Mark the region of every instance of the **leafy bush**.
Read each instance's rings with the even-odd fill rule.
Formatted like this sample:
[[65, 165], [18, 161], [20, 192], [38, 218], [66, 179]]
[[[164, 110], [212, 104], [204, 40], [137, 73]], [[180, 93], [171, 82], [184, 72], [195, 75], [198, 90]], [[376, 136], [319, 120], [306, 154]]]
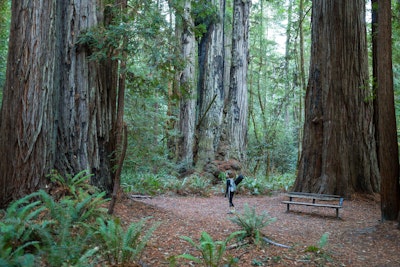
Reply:
[[269, 184], [263, 179], [252, 179], [248, 177], [245, 178], [242, 183], [243, 188], [253, 195], [260, 195], [264, 194], [270, 190]]
[[261, 235], [261, 230], [268, 225], [276, 221], [276, 218], [271, 218], [265, 211], [262, 215], [258, 215], [254, 207], [250, 209], [247, 204], [244, 206], [244, 210], [243, 214], [237, 213], [235, 217], [230, 218], [230, 220], [241, 227], [243, 231], [243, 234], [241, 238], [249, 238], [253, 243], [258, 244], [261, 239], [262, 233]]
[[[197, 243], [187, 236], [181, 236], [181, 238], [191, 244], [197, 251], [201, 253], [201, 257], [197, 257], [190, 254], [185, 253], [173, 258], [171, 261], [173, 262], [177, 259], [181, 258], [192, 261], [198, 264], [209, 267], [217, 267], [221, 266], [222, 262], [226, 261], [224, 257], [226, 251], [227, 245], [230, 240], [243, 233], [239, 231], [233, 233], [226, 239], [222, 241], [214, 241], [210, 235], [206, 232], [202, 232], [199, 243]], [[228, 263], [230, 267], [238, 260], [231, 258]]]

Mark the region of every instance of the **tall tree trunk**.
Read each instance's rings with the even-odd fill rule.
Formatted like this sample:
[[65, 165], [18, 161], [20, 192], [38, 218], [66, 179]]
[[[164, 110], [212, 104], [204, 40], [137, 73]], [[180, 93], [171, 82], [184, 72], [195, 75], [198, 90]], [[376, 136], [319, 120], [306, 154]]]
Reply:
[[179, 135], [179, 141], [178, 145], [179, 149], [178, 158], [178, 162], [191, 167], [193, 163], [193, 152], [195, 129], [195, 122], [196, 116], [195, 112], [196, 108], [195, 89], [195, 48], [196, 40], [193, 32], [194, 24], [191, 15], [191, 0], [185, 0], [182, 20], [181, 47], [182, 58], [185, 60], [185, 66], [180, 77], [180, 90], [181, 94], [180, 101]]
[[[83, 1], [60, 1], [57, 17], [62, 18], [58, 27], [60, 45], [59, 72], [60, 103], [59, 112], [57, 146], [56, 161], [54, 167], [62, 173], [69, 173], [73, 174], [81, 170], [87, 170], [94, 174], [91, 181], [96, 185], [110, 194], [112, 187], [109, 139], [113, 136], [112, 129], [116, 114], [116, 89], [113, 84], [106, 88], [102, 88], [103, 84], [99, 83], [100, 72], [98, 63], [87, 59], [91, 48], [84, 46], [77, 46], [77, 40], [82, 32], [98, 25], [97, 15], [104, 15], [98, 13], [97, 0], [87, 0]], [[107, 73], [108, 84], [117, 80], [115, 71], [110, 69]]]
[[[112, 194], [112, 198], [109, 206], [108, 213], [113, 214], [115, 203], [116, 203], [120, 188], [121, 175], [127, 148], [127, 127], [124, 121], [125, 95], [127, 66], [126, 62], [127, 54], [126, 49], [128, 40], [126, 35], [121, 39], [122, 45], [121, 59], [119, 65], [117, 108], [114, 112], [116, 112], [116, 119], [113, 123], [112, 134], [116, 138], [110, 139], [114, 141], [111, 145], [112, 149], [113, 160], [111, 162], [111, 175], [113, 187]], [[126, 13], [127, 5], [127, 0], [116, 0], [115, 4], [120, 12], [120, 16], [122, 16]]]
[[56, 61], [48, 59], [48, 55], [54, 55], [59, 48], [56, 42], [57, 30], [54, 26], [54, 21], [56, 10], [56, 4], [52, 1], [41, 2], [37, 1], [12, 1], [12, 14], [6, 80], [3, 95], [3, 101], [1, 113], [0, 142], [1, 159], [0, 164], [0, 206], [4, 207], [8, 202], [31, 192], [43, 186], [47, 182], [44, 178], [50, 171], [53, 166], [55, 159], [57, 128], [56, 124], [58, 113], [56, 109], [59, 105], [58, 98], [59, 91], [53, 89], [58, 87], [58, 82], [55, 78]]
[[379, 175], [374, 137], [373, 116], [373, 103], [368, 83], [368, 64], [365, 21], [365, 1], [360, 0], [346, 1], [325, 0], [321, 1], [314, 0], [312, 12], [312, 40], [310, 70], [305, 107], [305, 119], [303, 143], [303, 149], [294, 188], [297, 191], [336, 194], [347, 196], [356, 191], [360, 192], [371, 193], [379, 191]]
[[[112, 189], [111, 170], [107, 148], [115, 114], [115, 99], [111, 98], [112, 93], [99, 82], [100, 69], [98, 63], [88, 60], [89, 48], [83, 45], [77, 45], [77, 39], [84, 30], [97, 26], [103, 15], [97, 5], [101, 1], [94, 0], [72, 1], [28, 1], [12, 1], [12, 17], [6, 83], [1, 114], [0, 136], [0, 152], [3, 159], [0, 163], [0, 181], [1, 191], [0, 206], [4, 207], [10, 201], [41, 188], [47, 183], [46, 176], [53, 168], [62, 175], [79, 173], [82, 169], [94, 173], [93, 181], [109, 194]], [[115, 79], [112, 74], [107, 73], [109, 80]]]
[[224, 0], [212, 0], [212, 4], [217, 6], [218, 12], [218, 20], [207, 25], [207, 31], [202, 37], [199, 43], [198, 54], [199, 73], [198, 86], [198, 110], [196, 126], [196, 136], [195, 163], [198, 170], [203, 170], [206, 165], [215, 159], [216, 154], [220, 138], [220, 128], [222, 120], [222, 114], [224, 98], [224, 50], [223, 31], [224, 25], [222, 20], [224, 12]]
[[375, 117], [377, 148], [379, 168], [381, 177], [381, 210], [382, 220], [397, 220], [400, 206], [399, 166], [398, 157], [398, 150], [397, 133], [394, 100], [392, 57], [392, 43], [391, 18], [392, 14], [390, 1], [382, 1], [372, 0], [372, 10], [373, 18], [372, 22], [373, 52], [373, 66], [374, 88], [376, 98], [374, 102], [375, 108], [374, 119]]
[[222, 129], [223, 129], [218, 153], [226, 160], [231, 159], [235, 159], [243, 163], [246, 158], [246, 145], [247, 137], [248, 115], [247, 80], [247, 75], [249, 55], [248, 50], [249, 16], [251, 1], [241, 0], [235, 0], [233, 4], [233, 19], [232, 42], [232, 51], [230, 77], [230, 83], [227, 103], [224, 109], [224, 119]]
[[300, 159], [302, 150], [302, 146], [303, 130], [302, 126], [303, 116], [303, 98], [304, 100], [303, 94], [306, 90], [306, 76], [305, 72], [304, 39], [304, 29], [303, 25], [304, 21], [304, 0], [299, 0], [299, 23], [298, 27], [299, 35], [299, 73], [300, 89], [298, 105], [298, 112], [299, 116], [298, 120], [299, 124], [298, 129], [298, 160]]
[[285, 83], [285, 94], [288, 99], [284, 102], [285, 121], [286, 127], [290, 128], [292, 118], [290, 118], [290, 113], [288, 108], [289, 102], [293, 102], [294, 86], [291, 82], [293, 75], [290, 74], [290, 59], [291, 61], [293, 50], [292, 52], [291, 43], [292, 43], [291, 36], [292, 28], [293, 0], [289, 0], [288, 4], [287, 17], [286, 35], [285, 50], [285, 54], [284, 73], [286, 78]]

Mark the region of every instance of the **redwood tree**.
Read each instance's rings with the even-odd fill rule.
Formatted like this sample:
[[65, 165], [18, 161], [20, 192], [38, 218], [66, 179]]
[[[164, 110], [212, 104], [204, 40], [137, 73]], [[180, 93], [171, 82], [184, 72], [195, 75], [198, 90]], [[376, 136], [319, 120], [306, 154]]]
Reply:
[[[110, 193], [112, 188], [109, 144], [113, 131], [112, 126], [115, 119], [115, 94], [113, 86], [106, 87], [99, 77], [101, 68], [98, 63], [89, 60], [90, 48], [77, 42], [78, 38], [82, 32], [98, 25], [103, 14], [98, 0], [66, 1], [12, 1], [12, 12], [7, 69], [1, 114], [0, 135], [0, 151], [2, 158], [0, 162], [0, 206], [3, 207], [12, 200], [41, 188], [49, 181], [45, 177], [54, 168], [63, 175], [67, 173], [74, 174], [86, 169], [94, 174], [93, 182]], [[108, 81], [113, 80], [113, 74], [108, 73]]]
[[224, 38], [223, 29], [224, 31], [223, 17], [225, 5], [225, 0], [216, 0], [208, 1], [202, 1], [202, 5], [207, 6], [207, 9], [200, 9], [202, 15], [196, 17], [195, 23], [197, 26], [201, 24], [206, 30], [202, 35], [199, 41], [198, 50], [199, 80], [198, 78], [198, 104], [197, 111], [195, 157], [196, 166], [200, 171], [209, 163], [214, 160], [219, 143], [221, 132], [222, 113], [225, 96], [224, 91]]
[[180, 76], [179, 82], [180, 86], [179, 94], [180, 98], [179, 132], [178, 153], [178, 162], [191, 166], [193, 163], [194, 131], [195, 131], [196, 108], [195, 71], [195, 61], [196, 43], [195, 36], [193, 31], [194, 27], [193, 19], [191, 14], [192, 8], [191, 0], [185, 0], [183, 4], [183, 10], [182, 19], [180, 20], [181, 34], [181, 55], [185, 62], [185, 66]]
[[224, 160], [235, 159], [241, 162], [245, 161], [246, 155], [247, 130], [248, 122], [248, 109], [247, 86], [247, 75], [249, 55], [248, 39], [249, 29], [249, 17], [251, 1], [241, 0], [235, 0], [233, 4], [233, 16], [231, 70], [230, 71], [230, 79], [228, 97], [224, 109], [224, 119], [222, 127], [222, 132], [219, 149], [219, 157]]
[[312, 10], [312, 41], [309, 77], [305, 103], [305, 118], [303, 144], [303, 149], [298, 168], [298, 174], [293, 189], [297, 191], [336, 194], [347, 196], [356, 191], [370, 193], [379, 192], [379, 175], [374, 137], [373, 116], [373, 101], [368, 79], [368, 61], [366, 35], [365, 6], [365, 1], [361, 0], [344, 1], [328, 0], [320, 1], [314, 0]]
[[372, 3], [373, 24], [372, 22], [373, 42], [373, 68], [375, 99], [375, 116], [376, 134], [378, 157], [379, 167], [381, 178], [381, 211], [383, 220], [397, 220], [400, 206], [399, 166], [398, 157], [398, 150], [397, 133], [394, 100], [392, 57], [391, 22], [391, 1], [381, 1], [373, 0]]

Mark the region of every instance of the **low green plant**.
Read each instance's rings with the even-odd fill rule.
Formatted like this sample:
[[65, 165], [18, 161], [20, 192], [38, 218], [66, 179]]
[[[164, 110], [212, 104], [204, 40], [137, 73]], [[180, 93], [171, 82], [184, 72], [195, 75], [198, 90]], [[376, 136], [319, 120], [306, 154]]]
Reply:
[[51, 194], [57, 198], [68, 196], [73, 196], [75, 199], [80, 200], [80, 197], [85, 197], [88, 192], [93, 193], [98, 189], [91, 185], [89, 180], [92, 175], [88, 171], [84, 170], [74, 175], [68, 174], [64, 177], [57, 172], [58, 171], [53, 170], [48, 176], [50, 180], [55, 186], [56, 189]]
[[[104, 194], [93, 189], [87, 182], [89, 176], [80, 174], [71, 177], [71, 182], [57, 175], [53, 176], [53, 183], [57, 183], [61, 188], [53, 188], [52, 192], [56, 194], [56, 198], [42, 190], [26, 196], [10, 204], [0, 219], [0, 266], [96, 266], [100, 260], [108, 257], [111, 252], [118, 256], [117, 262], [125, 262], [137, 259], [155, 228], [150, 228], [143, 237], [144, 221], [129, 227], [127, 231], [123, 231], [122, 226], [110, 217], [103, 206], [108, 200], [104, 198]], [[111, 237], [119, 241], [121, 245], [111, 248], [111, 244], [105, 249], [100, 249]]]
[[30, 203], [29, 201], [31, 197], [28, 196], [12, 203], [7, 209], [4, 216], [0, 222], [0, 266], [35, 266], [35, 257], [34, 253], [39, 249], [39, 241], [34, 240], [34, 229], [48, 223], [44, 221], [36, 222], [36, 220], [44, 208], [39, 206], [41, 201], [37, 201]]
[[154, 224], [146, 231], [145, 226], [146, 218], [136, 223], [132, 223], [125, 232], [119, 219], [104, 221], [101, 217], [97, 221], [97, 229], [96, 234], [98, 235], [99, 243], [103, 252], [103, 254], [108, 262], [113, 265], [124, 264], [131, 262], [137, 262], [140, 258], [143, 251], [148, 241], [153, 233], [160, 224]]
[[329, 233], [325, 232], [321, 237], [317, 244], [315, 245], [311, 245], [306, 248], [306, 252], [309, 252], [320, 253], [327, 244], [328, 243]]
[[201, 195], [208, 195], [210, 191], [211, 187], [210, 181], [204, 178], [197, 175], [192, 175], [190, 178], [188, 185], [188, 187], [191, 193]]
[[199, 242], [197, 243], [191, 238], [187, 236], [181, 236], [180, 238], [186, 241], [194, 247], [197, 251], [201, 253], [201, 257], [197, 257], [191, 254], [187, 254], [187, 253], [179, 255], [172, 260], [174, 261], [180, 258], [188, 260], [200, 265], [208, 267], [218, 267], [225, 261], [229, 262], [225, 262], [225, 263], [231, 266], [237, 263], [237, 259], [230, 257], [229, 256], [229, 260], [226, 260], [224, 256], [227, 248], [227, 245], [231, 240], [239, 235], [244, 234], [240, 231], [234, 232], [230, 235], [223, 241], [214, 241], [212, 237], [206, 232], [202, 232]]
[[242, 184], [243, 188], [253, 195], [259, 195], [264, 194], [271, 189], [269, 187], [267, 182], [263, 179], [257, 178], [259, 179], [253, 179], [249, 177], [245, 177], [247, 178], [243, 180]]
[[328, 252], [325, 251], [324, 248], [328, 243], [329, 233], [328, 234], [327, 232], [323, 234], [317, 244], [315, 245], [308, 246], [305, 251], [305, 252], [309, 252], [312, 253], [313, 256], [317, 258], [320, 263], [322, 259], [323, 262], [328, 262], [332, 261], [332, 260]]
[[255, 207], [249, 208], [248, 204], [245, 204], [243, 213], [235, 213], [234, 217], [230, 218], [231, 221], [241, 227], [243, 231], [242, 239], [246, 238], [250, 238], [251, 242], [255, 244], [259, 244], [262, 236], [261, 230], [268, 225], [276, 221], [276, 218], [271, 217], [265, 212], [260, 215], [256, 213]]
[[151, 195], [155, 195], [162, 192], [164, 187], [164, 181], [162, 176], [157, 174], [147, 173], [139, 173], [134, 176], [127, 176], [125, 173], [122, 179], [123, 181], [122, 186], [125, 192], [131, 192], [139, 194]]

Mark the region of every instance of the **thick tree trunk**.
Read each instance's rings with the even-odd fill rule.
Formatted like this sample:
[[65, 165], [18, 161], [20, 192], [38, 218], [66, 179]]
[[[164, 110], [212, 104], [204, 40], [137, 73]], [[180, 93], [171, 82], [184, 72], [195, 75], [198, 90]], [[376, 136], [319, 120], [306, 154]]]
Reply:
[[376, 97], [374, 102], [375, 108], [374, 119], [375, 117], [378, 159], [381, 178], [381, 204], [382, 220], [397, 220], [399, 211], [400, 203], [399, 168], [397, 134], [394, 99], [392, 60], [391, 19], [392, 14], [390, 1], [382, 1], [372, 0], [372, 6], [373, 18], [372, 22], [373, 52], [373, 70], [375, 95]]
[[58, 84], [55, 74], [56, 65], [54, 60], [48, 60], [48, 55], [55, 54], [59, 48], [58, 43], [54, 42], [57, 33], [54, 25], [56, 17], [56, 4], [52, 1], [12, 1], [12, 18], [10, 32], [10, 40], [6, 78], [1, 115], [0, 140], [0, 151], [1, 155], [0, 166], [0, 206], [2, 207], [10, 201], [36, 190], [46, 183], [44, 176], [49, 173], [53, 166], [55, 158], [55, 153], [57, 129], [56, 120], [58, 114], [54, 107], [59, 106], [58, 97], [59, 91], [54, 89]]
[[370, 193], [379, 192], [379, 176], [374, 136], [372, 95], [368, 83], [368, 64], [365, 21], [365, 2], [361, 0], [345, 1], [326, 0], [322, 1], [313, 2], [312, 19], [312, 40], [310, 70], [305, 107], [305, 119], [303, 143], [303, 149], [299, 165], [297, 178], [293, 189], [297, 191], [336, 194], [347, 196], [356, 191]]
[[[102, 9], [98, 9], [100, 2], [96, 0], [68, 1], [12, 1], [12, 20], [6, 83], [1, 114], [0, 139], [0, 152], [3, 159], [0, 163], [0, 181], [1, 193], [0, 206], [4, 206], [10, 201], [41, 188], [49, 181], [45, 178], [53, 168], [61, 174], [75, 174], [85, 169], [94, 174], [92, 182], [111, 193], [112, 187], [108, 146], [110, 135], [115, 117], [115, 98], [113, 98], [112, 86], [106, 88], [106, 83], [100, 83], [99, 75], [102, 74], [97, 63], [88, 59], [88, 46], [77, 45], [77, 39], [83, 31], [96, 26], [102, 17]], [[114, 78], [113, 73], [105, 72], [111, 85]]]
[[92, 182], [103, 190], [110, 193], [112, 189], [111, 171], [109, 158], [110, 152], [107, 148], [110, 135], [115, 119], [115, 89], [112, 84], [109, 88], [103, 86], [115, 81], [114, 74], [106, 70], [106, 76], [111, 79], [104, 84], [100, 84], [98, 79], [100, 72], [98, 62], [88, 60], [90, 49], [85, 46], [77, 46], [76, 42], [82, 31], [87, 30], [97, 25], [97, 0], [88, 0], [84, 1], [60, 1], [57, 15], [63, 19], [58, 27], [61, 54], [59, 60], [59, 76], [56, 78], [60, 80], [60, 99], [57, 146], [56, 161], [54, 168], [63, 173], [75, 173], [81, 170], [87, 170], [93, 173]]
[[195, 129], [195, 122], [196, 116], [195, 112], [196, 108], [195, 87], [195, 53], [196, 49], [195, 46], [196, 42], [193, 30], [194, 24], [191, 15], [191, 0], [186, 0], [184, 3], [184, 11], [182, 21], [181, 46], [182, 57], [185, 61], [185, 66], [180, 77], [180, 107], [179, 130], [179, 141], [178, 145], [179, 149], [178, 158], [178, 162], [189, 167], [191, 167], [193, 163], [193, 153]]
[[223, 129], [218, 154], [223, 160], [234, 159], [244, 163], [246, 157], [246, 145], [247, 137], [248, 115], [247, 81], [248, 59], [248, 50], [249, 16], [251, 1], [239, 0], [234, 0], [233, 17], [232, 44], [232, 51], [230, 77], [230, 83], [228, 97], [226, 105], [224, 109], [224, 119], [222, 129]]
[[208, 25], [207, 31], [202, 37], [199, 44], [198, 57], [199, 70], [198, 91], [198, 109], [196, 131], [196, 145], [195, 154], [196, 168], [202, 170], [209, 162], [214, 161], [220, 138], [220, 128], [222, 120], [222, 113], [224, 101], [224, 55], [223, 26], [224, 0], [214, 0], [211, 2], [218, 7], [219, 13], [219, 20]]

